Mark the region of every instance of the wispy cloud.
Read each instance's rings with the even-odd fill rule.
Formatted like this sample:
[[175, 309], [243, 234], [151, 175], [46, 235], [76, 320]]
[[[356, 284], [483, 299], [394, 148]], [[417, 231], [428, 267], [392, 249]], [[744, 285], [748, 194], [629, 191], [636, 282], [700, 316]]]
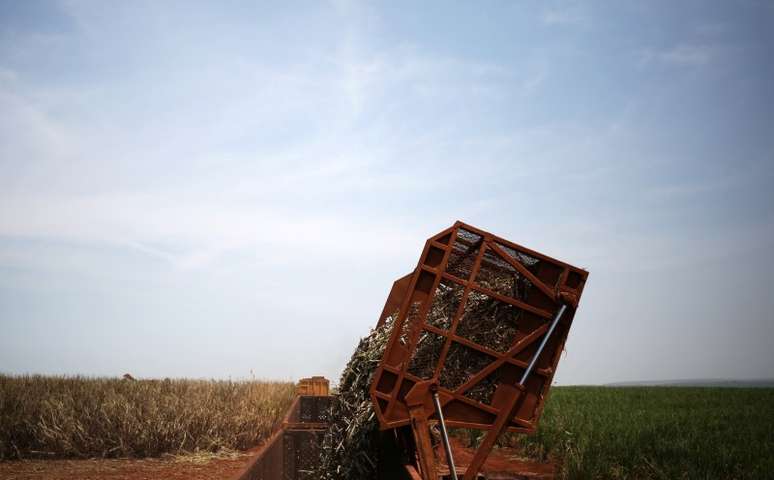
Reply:
[[10, 69], [0, 68], [0, 84], [8, 82], [9, 83], [17, 80], [18, 76], [16, 72]]
[[638, 55], [638, 63], [642, 66], [646, 66], [655, 63], [663, 65], [679, 67], [700, 67], [705, 66], [712, 62], [716, 54], [716, 49], [710, 45], [694, 44], [680, 44], [671, 48], [660, 50], [655, 50], [649, 49], [641, 51]]
[[700, 66], [705, 65], [711, 61], [713, 57], [713, 49], [706, 45], [687, 45], [679, 45], [671, 49], [658, 54], [658, 58], [663, 62], [676, 65], [695, 66]]
[[568, 6], [553, 8], [544, 10], [541, 15], [541, 20], [544, 25], [553, 26], [585, 26], [589, 24], [590, 18], [588, 12], [577, 5]]
[[700, 35], [711, 37], [715, 37], [727, 33], [728, 27], [725, 23], [719, 22], [701, 22], [695, 26], [695, 31]]
[[[337, 257], [357, 251], [350, 245], [381, 245], [384, 257], [405, 252], [406, 237], [417, 225], [414, 219], [396, 230], [374, 216], [375, 210], [390, 210], [383, 197], [410, 198], [462, 180], [463, 173], [439, 168], [440, 162], [457, 161], [432, 151], [453, 137], [445, 120], [422, 131], [404, 128], [424, 120], [411, 118], [414, 104], [425, 104], [435, 114], [453, 107], [459, 101], [499, 103], [515, 77], [504, 66], [450, 56], [430, 56], [405, 46], [375, 53], [358, 51], [358, 38], [345, 38], [341, 47], [314, 63], [274, 65], [253, 64], [206, 49], [200, 51], [201, 72], [193, 77], [185, 64], [167, 70], [160, 85], [154, 75], [137, 75], [134, 85], [117, 82], [97, 89], [79, 85], [52, 90], [9, 80], [0, 85], [0, 105], [6, 113], [0, 122], [1, 150], [8, 174], [0, 179], [5, 195], [0, 210], [0, 236], [34, 238], [131, 249], [165, 261], [180, 269], [206, 269], [232, 251], [272, 249], [274, 258], [292, 262], [296, 251]], [[89, 33], [96, 36], [103, 27], [85, 17]], [[100, 110], [87, 109], [92, 104], [102, 105]], [[361, 196], [361, 203], [347, 200]], [[371, 204], [371, 213], [362, 212]]]

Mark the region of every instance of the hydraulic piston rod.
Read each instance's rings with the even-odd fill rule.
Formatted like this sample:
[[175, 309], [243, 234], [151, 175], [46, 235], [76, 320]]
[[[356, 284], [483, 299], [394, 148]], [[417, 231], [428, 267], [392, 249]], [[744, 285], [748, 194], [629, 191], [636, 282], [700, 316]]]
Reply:
[[442, 438], [450, 474], [452, 480], [458, 480], [448, 434], [442, 410], [438, 392], [437, 385], [433, 385], [431, 388], [433, 399], [440, 426]]
[[540, 343], [538, 348], [520, 379], [519, 384], [523, 386], [538, 360], [548, 341], [567, 308], [567, 304], [562, 304], [554, 317], [552, 322], [548, 330]]

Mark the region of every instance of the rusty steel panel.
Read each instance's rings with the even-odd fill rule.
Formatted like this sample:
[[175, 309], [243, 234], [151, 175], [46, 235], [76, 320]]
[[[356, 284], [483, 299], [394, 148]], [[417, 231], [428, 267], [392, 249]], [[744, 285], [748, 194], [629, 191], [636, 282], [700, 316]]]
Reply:
[[312, 479], [312, 472], [319, 462], [319, 446], [328, 424], [328, 414], [332, 397], [327, 396], [297, 396], [286, 414], [281, 429], [271, 437], [264, 448], [250, 463], [243, 472], [236, 476], [234, 480], [303, 480]]
[[[506, 429], [528, 433], [535, 430], [588, 275], [586, 271], [457, 221], [453, 226], [428, 239], [413, 273], [396, 281], [378, 323], [393, 322], [391, 337], [375, 374], [370, 393], [381, 428], [386, 429], [408, 425], [411, 419], [405, 396], [419, 382], [437, 382], [447, 426], [490, 430], [501, 412], [508, 410], [516, 413], [507, 419]], [[523, 386], [515, 389], [562, 304], [567, 306]], [[415, 358], [420, 351], [432, 353], [422, 358]]]
[[395, 311], [399, 309], [404, 299], [411, 282], [413, 272], [400, 278], [394, 282], [384, 307], [377, 324], [377, 328], [382, 326], [387, 318]]
[[283, 451], [285, 430], [280, 430], [271, 437], [263, 449], [249, 464], [246, 469], [236, 476], [234, 480], [284, 480], [284, 475], [283, 461], [284, 453]]

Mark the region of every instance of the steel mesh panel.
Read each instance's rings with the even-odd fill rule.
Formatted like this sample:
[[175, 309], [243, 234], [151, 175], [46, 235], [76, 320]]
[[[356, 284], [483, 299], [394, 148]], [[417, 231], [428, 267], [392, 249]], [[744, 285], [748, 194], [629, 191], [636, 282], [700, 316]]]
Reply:
[[460, 304], [465, 288], [455, 282], [442, 280], [439, 284], [435, 292], [432, 305], [427, 315], [426, 320], [427, 324], [444, 330], [448, 330]]
[[420, 315], [421, 302], [416, 301], [411, 304], [401, 327], [401, 331], [399, 339], [400, 343], [404, 345], [408, 345], [412, 329], [421, 322]]
[[464, 396], [488, 405], [491, 405], [492, 399], [497, 388], [497, 387], [501, 382], [501, 375], [499, 371], [495, 370], [471, 388], [465, 392]]
[[481, 245], [482, 237], [479, 235], [461, 228], [458, 231], [456, 240], [451, 250], [446, 270], [450, 274], [464, 280], [468, 280], [471, 274], [472, 268]]
[[459, 228], [457, 234], [457, 240], [458, 242], [462, 241], [468, 244], [472, 244], [476, 243], [480, 241], [482, 237], [479, 235], [468, 230], [464, 228]]
[[480, 292], [470, 291], [456, 334], [472, 341], [489, 349], [499, 352], [506, 352], [513, 344], [517, 335], [517, 323], [521, 313], [520, 309], [500, 301]]
[[539, 260], [527, 254], [518, 251], [508, 246], [501, 243], [496, 243], [496, 245], [514, 259], [518, 261], [527, 267], [531, 267], [537, 264]]
[[329, 396], [323, 397], [318, 397], [318, 403], [317, 422], [326, 423], [330, 421], [331, 410], [332, 402], [333, 397]]
[[432, 378], [444, 345], [446, 337], [427, 331], [423, 330], [418, 341], [417, 345], [408, 368], [408, 372], [422, 379], [428, 379]]
[[301, 396], [299, 404], [299, 419], [301, 422], [312, 423], [322, 423], [328, 421], [328, 414], [330, 407], [330, 397], [326, 396]]
[[302, 422], [313, 422], [314, 417], [316, 417], [316, 404], [313, 397], [301, 397], [299, 404], [299, 420]]
[[475, 283], [482, 287], [493, 291], [501, 295], [520, 300], [525, 300], [528, 289], [533, 285], [519, 273], [518, 270], [491, 250], [487, 249], [484, 254]]
[[287, 433], [294, 437], [295, 450], [296, 480], [309, 479], [314, 478], [312, 474], [319, 461], [319, 449], [320, 433], [316, 431], [293, 431]]
[[283, 436], [283, 479], [296, 479], [296, 447], [295, 436], [290, 434], [289, 432], [285, 432]]
[[439, 382], [441, 386], [450, 390], [455, 390], [488, 365], [495, 359], [484, 353], [455, 342], [452, 342], [445, 360], [443, 369], [440, 375]]

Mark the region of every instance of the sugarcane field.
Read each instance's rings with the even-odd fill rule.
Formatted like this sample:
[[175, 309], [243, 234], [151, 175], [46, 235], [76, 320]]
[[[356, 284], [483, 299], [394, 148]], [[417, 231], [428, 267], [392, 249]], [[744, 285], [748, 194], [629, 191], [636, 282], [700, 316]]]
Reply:
[[774, 3], [754, 0], [671, 2], [403, 2], [327, 0], [321, 2], [48, 0], [0, 0], [0, 480], [774, 480], [774, 296], [770, 285], [774, 264]]

